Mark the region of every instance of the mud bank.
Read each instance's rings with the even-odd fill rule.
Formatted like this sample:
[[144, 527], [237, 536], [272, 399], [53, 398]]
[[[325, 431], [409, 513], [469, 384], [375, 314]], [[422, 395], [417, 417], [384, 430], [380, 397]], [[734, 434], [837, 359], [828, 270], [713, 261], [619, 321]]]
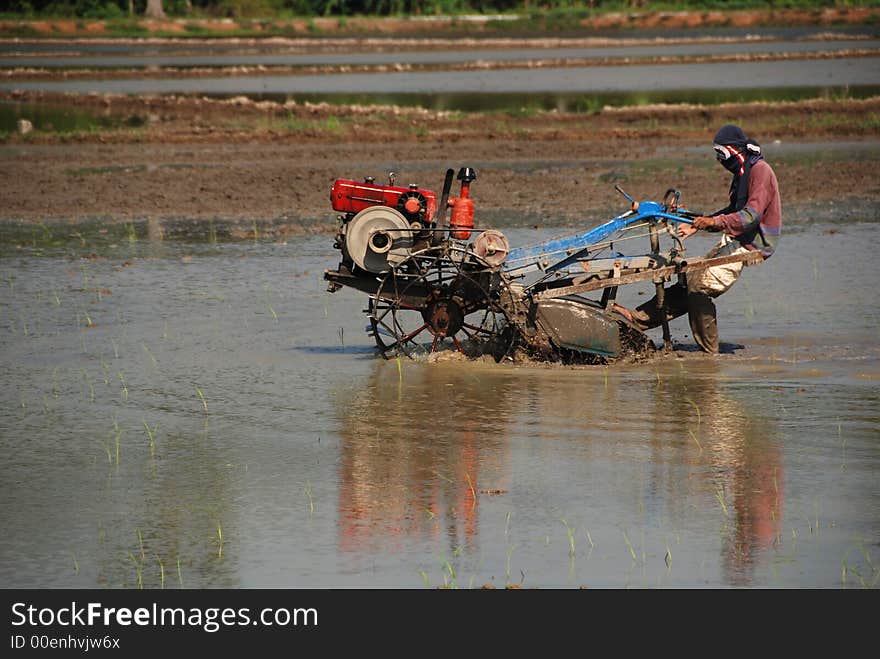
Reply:
[[372, 176], [381, 181], [393, 169], [400, 180], [439, 189], [445, 168], [466, 165], [477, 168], [479, 178], [472, 190], [486, 224], [567, 224], [620, 211], [621, 199], [613, 187], [618, 183], [640, 199], [659, 197], [669, 187], [679, 188], [690, 208], [713, 210], [722, 204], [729, 177], [713, 160], [708, 144], [717, 127], [729, 121], [740, 123], [763, 145], [778, 174], [787, 207], [800, 206], [806, 217], [827, 216], [831, 208], [875, 208], [880, 192], [876, 174], [880, 152], [877, 118], [880, 114], [880, 99], [702, 106], [660, 106], [602, 110], [593, 114], [541, 113], [459, 113], [385, 107], [338, 106], [187, 98], [26, 95], [8, 95], [6, 99], [26, 103], [62, 103], [89, 111], [144, 117], [138, 128], [96, 129], [75, 133], [33, 132], [27, 135], [8, 134], [0, 149], [0, 174], [7, 183], [0, 192], [1, 219], [26, 222], [129, 222], [135, 220], [227, 219], [244, 226], [230, 229], [230, 235], [252, 235], [251, 221], [290, 227], [283, 231], [330, 230], [335, 221], [327, 199], [333, 179]]

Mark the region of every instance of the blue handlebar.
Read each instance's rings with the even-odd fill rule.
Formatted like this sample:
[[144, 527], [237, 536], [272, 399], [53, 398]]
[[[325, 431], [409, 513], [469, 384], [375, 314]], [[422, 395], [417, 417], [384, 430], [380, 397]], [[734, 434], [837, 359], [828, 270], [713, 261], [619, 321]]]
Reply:
[[638, 203], [637, 211], [630, 210], [599, 226], [586, 232], [567, 237], [553, 239], [533, 246], [511, 249], [505, 262], [507, 270], [519, 273], [540, 269], [548, 269], [558, 262], [569, 260], [578, 252], [582, 251], [635, 223], [647, 220], [657, 222], [664, 220], [676, 223], [693, 224], [693, 220], [689, 217], [680, 214], [667, 212], [664, 205], [651, 201]]

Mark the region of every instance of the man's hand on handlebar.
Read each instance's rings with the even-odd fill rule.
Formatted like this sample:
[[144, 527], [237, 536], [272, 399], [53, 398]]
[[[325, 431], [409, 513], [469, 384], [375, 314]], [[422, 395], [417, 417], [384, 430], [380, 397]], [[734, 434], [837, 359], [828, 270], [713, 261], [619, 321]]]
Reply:
[[693, 219], [693, 227], [698, 230], [703, 229], [710, 229], [715, 228], [715, 222], [714, 218], [710, 217], [702, 216], [698, 216]]
[[680, 223], [678, 229], [678, 234], [681, 239], [685, 239], [697, 232], [697, 228], [690, 224]]
[[678, 234], [681, 239], [685, 239], [702, 229], [712, 229], [716, 226], [713, 218], [704, 216], [697, 216], [692, 219], [692, 224], [680, 224], [678, 230]]

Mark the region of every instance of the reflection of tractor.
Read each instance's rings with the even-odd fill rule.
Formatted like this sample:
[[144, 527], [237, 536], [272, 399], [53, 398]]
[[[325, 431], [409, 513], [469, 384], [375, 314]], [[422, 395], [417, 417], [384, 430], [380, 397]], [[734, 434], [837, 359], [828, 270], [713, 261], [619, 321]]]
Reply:
[[[670, 189], [662, 202], [637, 202], [616, 187], [631, 202], [631, 209], [590, 231], [512, 250], [502, 232], [474, 227], [474, 203], [470, 196], [470, 184], [477, 177], [473, 169], [466, 167], [459, 169], [460, 197], [450, 199], [454, 170], [448, 169], [439, 203], [435, 193], [415, 186], [395, 187], [393, 172], [388, 185], [377, 184], [369, 176], [363, 183], [342, 179], [335, 180], [330, 199], [342, 223], [334, 244], [343, 254], [338, 269], [325, 271], [331, 293], [346, 285], [368, 294], [368, 329], [384, 357], [434, 352], [447, 342], [463, 353], [490, 351], [498, 361], [518, 346], [537, 356], [564, 359], [578, 354], [591, 359], [614, 358], [626, 353], [653, 349], [653, 341], [612, 310], [618, 286], [652, 279], [662, 302], [664, 283], [689, 271], [736, 261], [756, 261], [761, 255], [753, 254], [686, 261], [676, 227], [698, 215], [679, 208], [679, 192]], [[637, 238], [649, 238], [650, 252], [627, 257], [617, 249]], [[590, 291], [602, 292], [599, 301], [581, 297]], [[670, 345], [668, 325], [663, 326], [665, 344]], [[668, 245], [661, 252], [661, 236]], [[453, 209], [447, 224], [447, 208]]]

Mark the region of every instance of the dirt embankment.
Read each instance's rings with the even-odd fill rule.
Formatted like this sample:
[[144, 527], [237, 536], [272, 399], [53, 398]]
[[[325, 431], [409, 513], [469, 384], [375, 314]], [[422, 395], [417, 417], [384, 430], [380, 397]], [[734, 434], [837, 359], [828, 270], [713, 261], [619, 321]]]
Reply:
[[[669, 187], [679, 187], [692, 210], [713, 210], [721, 205], [729, 177], [707, 154], [712, 135], [723, 122], [738, 122], [765, 145], [801, 143], [876, 142], [880, 132], [880, 98], [842, 101], [819, 100], [794, 103], [650, 107], [604, 110], [590, 115], [550, 112], [524, 115], [447, 113], [415, 109], [264, 103], [164, 97], [143, 98], [36, 94], [16, 96], [20, 101], [62, 102], [92, 111], [147, 116], [146, 125], [135, 129], [95, 130], [77, 134], [37, 133], [10, 136], [0, 150], [0, 206], [4, 220], [74, 222], [97, 217], [115, 221], [152, 218], [217, 218], [290, 221], [291, 229], [331, 230], [335, 223], [328, 196], [333, 179], [373, 176], [380, 182], [391, 168], [399, 173], [398, 181], [439, 190], [445, 168], [470, 165], [479, 172], [472, 191], [482, 213], [498, 225], [507, 213], [534, 218], [535, 223], [576, 222], [621, 208], [614, 186], [618, 182], [638, 198], [657, 198]], [[781, 150], [772, 159], [787, 204], [833, 203], [853, 197], [876, 205], [880, 196], [877, 149], [862, 150], [857, 157], [842, 157], [820, 147], [805, 154]]]
[[[142, 19], [122, 23], [97, 20], [0, 20], [0, 37], [40, 36], [45, 37], [85, 37], [120, 36], [120, 28], [131, 37], [132, 30], [139, 36], [275, 35], [335, 36], [356, 35], [409, 35], [447, 33], [500, 33], [538, 28], [546, 29], [549, 19], [527, 18], [516, 20], [499, 20], [489, 16], [386, 18], [358, 17], [323, 17], [292, 19], [170, 19], [166, 20]], [[878, 21], [880, 8], [866, 7], [827, 7], [814, 9], [792, 9], [609, 13], [566, 20], [563, 27], [570, 31], [669, 29], [728, 27], [747, 28], [763, 26], [818, 26], [865, 25]]]

